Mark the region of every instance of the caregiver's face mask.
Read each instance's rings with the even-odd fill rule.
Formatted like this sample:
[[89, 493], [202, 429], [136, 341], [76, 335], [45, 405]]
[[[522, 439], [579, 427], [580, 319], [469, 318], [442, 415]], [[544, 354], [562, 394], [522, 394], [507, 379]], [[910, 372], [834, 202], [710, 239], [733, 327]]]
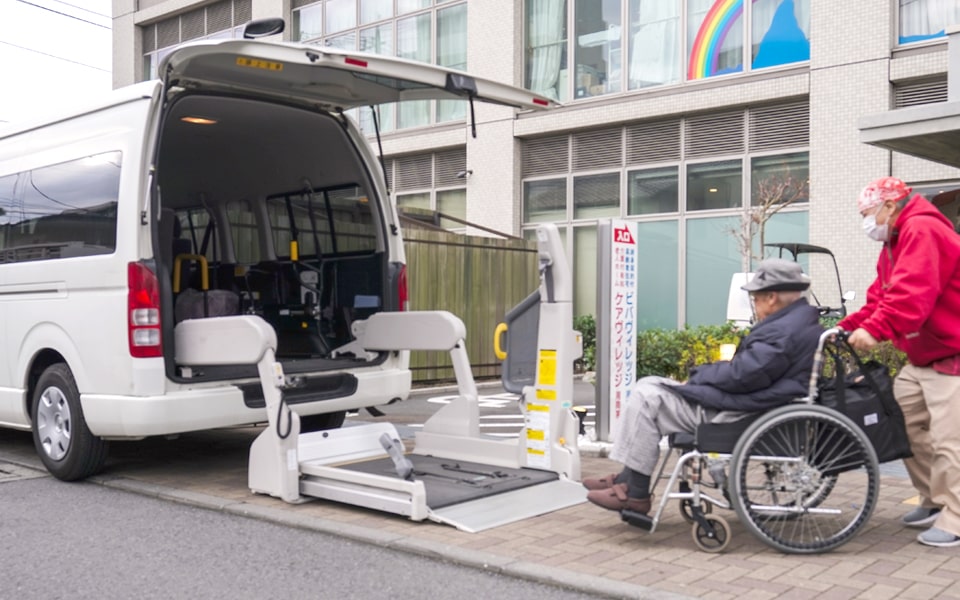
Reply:
[[867, 236], [876, 241], [883, 242], [889, 241], [890, 237], [890, 232], [888, 223], [881, 224], [877, 224], [876, 219], [876, 213], [864, 216], [862, 225]]

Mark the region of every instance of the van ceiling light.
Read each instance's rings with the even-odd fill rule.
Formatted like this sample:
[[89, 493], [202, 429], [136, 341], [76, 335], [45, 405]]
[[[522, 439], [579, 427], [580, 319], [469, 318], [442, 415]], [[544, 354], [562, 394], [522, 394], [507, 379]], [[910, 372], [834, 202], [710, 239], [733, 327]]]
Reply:
[[203, 117], [193, 116], [186, 116], [181, 118], [181, 121], [188, 123], [194, 124], [209, 125], [216, 124], [218, 120]]
[[712, 193], [714, 193], [718, 192], [718, 189], [716, 188], [709, 188], [708, 191]]

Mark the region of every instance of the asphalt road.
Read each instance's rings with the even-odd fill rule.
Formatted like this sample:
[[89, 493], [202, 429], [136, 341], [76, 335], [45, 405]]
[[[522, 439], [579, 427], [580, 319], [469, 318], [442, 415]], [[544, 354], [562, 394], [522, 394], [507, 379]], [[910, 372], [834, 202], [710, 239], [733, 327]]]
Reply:
[[[419, 557], [322, 534], [132, 494], [89, 483], [66, 484], [35, 473], [26, 477], [0, 477], [0, 535], [5, 542], [0, 550], [1, 599], [166, 598], [352, 598], [363, 599], [454, 598], [546, 598], [568, 600], [595, 598], [589, 595]], [[11, 469], [0, 462], [0, 473]]]

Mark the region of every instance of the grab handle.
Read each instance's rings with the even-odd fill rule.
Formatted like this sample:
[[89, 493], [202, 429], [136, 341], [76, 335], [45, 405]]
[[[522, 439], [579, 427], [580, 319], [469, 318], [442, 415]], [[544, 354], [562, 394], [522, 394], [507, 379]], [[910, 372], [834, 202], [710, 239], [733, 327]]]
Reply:
[[508, 328], [507, 323], [502, 322], [497, 325], [494, 334], [494, 353], [498, 360], [502, 361], [507, 358], [507, 353], [504, 352], [500, 344], [501, 335], [507, 332]]

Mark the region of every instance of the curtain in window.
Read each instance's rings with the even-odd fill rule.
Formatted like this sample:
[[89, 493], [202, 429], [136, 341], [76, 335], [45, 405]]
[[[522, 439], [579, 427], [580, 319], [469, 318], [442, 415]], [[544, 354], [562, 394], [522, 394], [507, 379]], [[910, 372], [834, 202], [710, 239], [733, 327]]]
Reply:
[[527, 68], [527, 85], [532, 91], [558, 100], [562, 92], [558, 85], [564, 43], [564, 27], [566, 16], [566, 0], [527, 0], [528, 19], [527, 34], [527, 43], [529, 47], [529, 54]]
[[633, 89], [676, 82], [679, 80], [681, 55], [679, 39], [680, 0], [632, 0], [630, 10], [631, 20], [629, 88]]
[[960, 4], [955, 0], [900, 0], [900, 26], [899, 43], [904, 44], [944, 36], [946, 27], [960, 22]]

